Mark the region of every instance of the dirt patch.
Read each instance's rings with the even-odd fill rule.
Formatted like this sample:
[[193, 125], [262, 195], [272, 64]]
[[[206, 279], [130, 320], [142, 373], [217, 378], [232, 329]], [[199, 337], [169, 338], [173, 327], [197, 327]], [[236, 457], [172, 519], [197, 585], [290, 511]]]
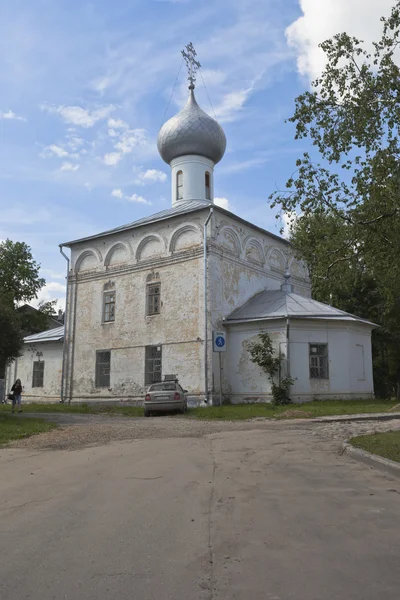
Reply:
[[292, 409], [293, 410], [288, 410], [280, 414], [279, 417], [284, 419], [287, 418], [299, 418], [297, 417], [308, 418], [314, 416], [304, 411], [303, 411]]

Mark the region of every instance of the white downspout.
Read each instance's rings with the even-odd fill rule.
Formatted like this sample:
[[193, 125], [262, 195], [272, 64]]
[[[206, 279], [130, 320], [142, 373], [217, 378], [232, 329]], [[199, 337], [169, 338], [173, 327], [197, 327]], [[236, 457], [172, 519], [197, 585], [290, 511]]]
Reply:
[[205, 327], [204, 336], [204, 371], [205, 393], [205, 402], [208, 403], [209, 396], [208, 385], [208, 293], [207, 258], [207, 226], [212, 216], [213, 212], [213, 207], [210, 207], [210, 212], [204, 224], [203, 235], [204, 264], [204, 329]]
[[64, 329], [63, 348], [62, 363], [61, 386], [61, 394], [60, 400], [62, 404], [65, 400], [64, 388], [65, 386], [65, 367], [66, 359], [67, 343], [66, 334], [67, 312], [68, 306], [69, 284], [69, 272], [70, 260], [68, 256], [63, 252], [63, 247], [60, 243], [60, 247], [59, 245], [61, 255], [66, 259], [67, 263], [66, 291], [66, 298], [64, 316]]

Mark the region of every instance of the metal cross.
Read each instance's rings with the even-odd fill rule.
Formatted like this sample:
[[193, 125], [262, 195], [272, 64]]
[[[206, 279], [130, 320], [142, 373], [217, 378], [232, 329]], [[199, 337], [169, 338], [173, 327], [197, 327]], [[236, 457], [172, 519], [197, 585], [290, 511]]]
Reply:
[[188, 72], [188, 81], [190, 82], [189, 89], [194, 89], [196, 80], [196, 72], [201, 66], [200, 62], [195, 59], [197, 54], [191, 41], [185, 48], [185, 49], [181, 51], [183, 57], [185, 61]]

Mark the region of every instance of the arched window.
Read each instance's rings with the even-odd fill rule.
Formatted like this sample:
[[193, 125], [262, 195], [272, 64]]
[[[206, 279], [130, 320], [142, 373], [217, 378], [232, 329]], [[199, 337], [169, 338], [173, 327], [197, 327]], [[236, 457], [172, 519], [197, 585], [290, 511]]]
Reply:
[[178, 200], [182, 200], [183, 198], [183, 173], [181, 170], [177, 172], [177, 180], [176, 199]]
[[210, 182], [210, 174], [211, 173], [207, 172], [205, 174], [205, 198], [207, 199], [211, 199]]

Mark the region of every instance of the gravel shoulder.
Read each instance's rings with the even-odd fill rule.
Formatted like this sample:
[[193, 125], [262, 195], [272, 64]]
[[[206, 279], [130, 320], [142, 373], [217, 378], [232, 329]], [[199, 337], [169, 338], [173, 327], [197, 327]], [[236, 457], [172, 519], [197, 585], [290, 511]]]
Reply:
[[11, 443], [10, 447], [34, 450], [74, 450], [91, 446], [100, 446], [116, 442], [140, 439], [199, 438], [215, 433], [227, 431], [246, 431], [261, 430], [266, 432], [293, 431], [301, 430], [309, 431], [311, 435], [322, 440], [327, 439], [337, 443], [338, 449], [342, 442], [354, 436], [380, 432], [400, 430], [400, 418], [389, 421], [376, 421], [321, 423], [313, 422], [308, 419], [284, 420], [276, 421], [260, 418], [244, 421], [211, 421], [190, 419], [173, 416], [162, 416], [149, 419], [103, 415], [69, 414], [42, 414], [41, 418], [53, 421], [60, 426], [55, 430]]

